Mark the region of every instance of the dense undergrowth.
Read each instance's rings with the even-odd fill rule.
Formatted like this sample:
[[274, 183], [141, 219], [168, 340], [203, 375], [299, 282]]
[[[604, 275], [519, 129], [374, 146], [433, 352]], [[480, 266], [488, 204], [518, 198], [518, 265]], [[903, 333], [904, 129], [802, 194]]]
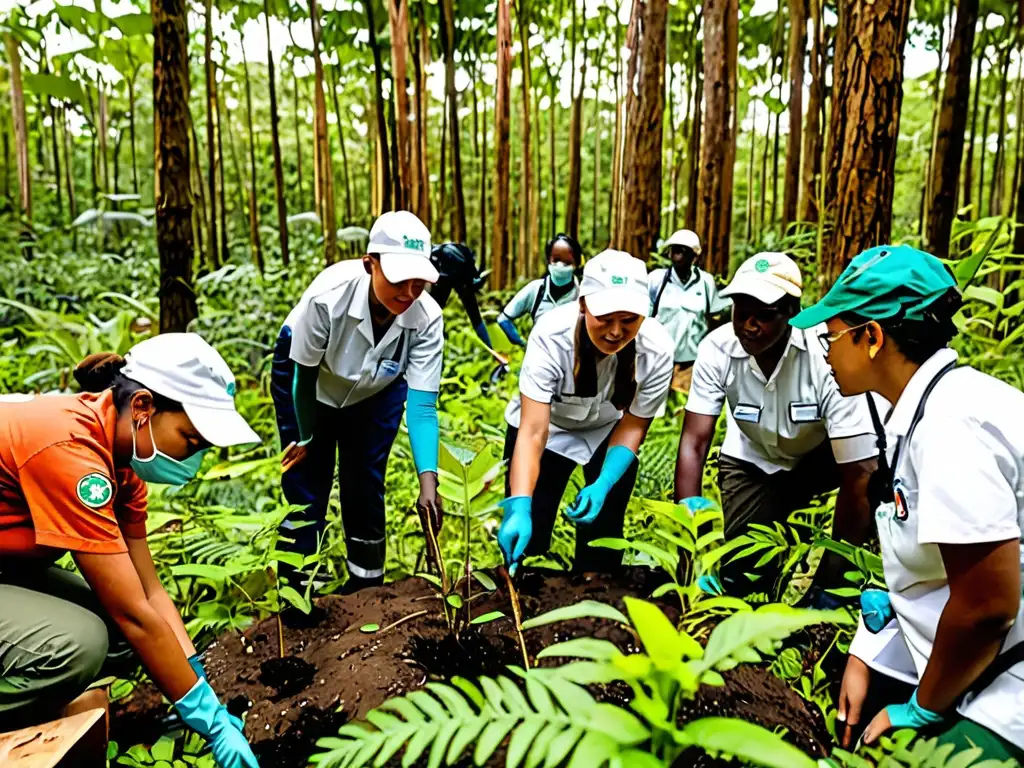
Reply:
[[[313, 233], [294, 232], [292, 267], [285, 271], [272, 259], [261, 276], [238, 247], [233, 262], [196, 280], [201, 314], [195, 328], [221, 351], [238, 377], [238, 406], [264, 439], [264, 444], [244, 450], [211, 451], [199, 481], [177, 491], [155, 488], [151, 495], [151, 546], [163, 580], [200, 647], [225, 630], [240, 630], [290, 604], [302, 605], [306, 596], [279, 588], [273, 578], [278, 524], [289, 512], [279, 486], [278, 442], [269, 390], [271, 350], [284, 317], [321, 266]], [[786, 635], [813, 621], [847, 622], [848, 617], [807, 615], [751, 631], [714, 664], [691, 641], [723, 618], [766, 615], [755, 603], [705, 600], [694, 585], [699, 572], [724, 557], [747, 556], [752, 567], [774, 558], [783, 566], [780, 582], [766, 586], [763, 601], [793, 600], [816, 557], [831, 518], [833, 499], [824, 498], [775, 527], [750, 531], [744, 540], [723, 546], [713, 510], [706, 511], [707, 530], [691, 526], [669, 502], [684, 400], [673, 393], [664, 416], [656, 420], [641, 455], [641, 474], [627, 520], [626, 542], [610, 542], [634, 562], [664, 569], [671, 579], [656, 597], [677, 600], [682, 612], [678, 626], [668, 628], [639, 601], [629, 617], [653, 661], [649, 669], [626, 664], [609, 647], [568, 650], [606, 668], [588, 673], [629, 683], [637, 691], [665, 690], [648, 677], [672, 667], [676, 688], [665, 704], [670, 708], [701, 684], [715, 684], [718, 669], [773, 656], [772, 669], [821, 710], [832, 728], [836, 705], [821, 662], [804, 671], [797, 645], [781, 646]], [[157, 262], [150, 239], [79, 233], [74, 248], [70, 236], [59, 230], [41, 233], [30, 253], [17, 250], [13, 223], [0, 221], [0, 242], [8, 255], [0, 263], [0, 393], [62, 391], [70, 388], [72, 366], [87, 354], [103, 350], [126, 351], [156, 325]], [[475, 570], [497, 567], [501, 558], [494, 539], [502, 484], [499, 463], [504, 432], [503, 410], [514, 389], [521, 352], [510, 348], [513, 374], [494, 381], [495, 362], [483, 351], [455, 297], [446, 311], [445, 367], [439, 408], [443, 440], [454, 445], [443, 477], [448, 519], [440, 538], [442, 551], [470, 559]], [[964, 361], [1024, 388], [1021, 257], [1009, 255], [1010, 226], [1002, 220], [984, 220], [958, 233], [970, 250], [953, 267], [968, 299], [957, 345]], [[405, 430], [395, 444], [387, 474], [388, 579], [397, 579], [424, 571], [425, 543], [413, 506], [418, 489]], [[636, 765], [669, 761], [680, 743], [729, 744], [743, 724], [719, 723], [717, 732], [679, 734], [674, 724], [636, 707], [609, 716], [633, 736], [605, 747], [609, 761], [630, 754]], [[519, 671], [529, 702], [511, 691], [512, 681], [484, 683], [484, 695], [471, 682], [437, 695], [464, 717], [491, 719], [504, 709], [485, 695], [493, 684], [520, 707], [521, 727], [539, 725], [537, 707], [558, 687], [568, 698], [559, 703], [561, 716], [568, 716], [581, 694], [565, 687], [593, 681], [587, 676], [535, 679]], [[860, 757], [837, 754], [837, 759], [856, 767], [869, 758], [887, 765], [942, 765], [945, 758], [901, 733]], [[147, 748], [112, 745], [112, 757], [127, 765], [204, 762], [195, 739]], [[329, 526], [318, 561], [329, 593], [345, 580], [340, 520]], [[850, 549], [849, 598], [880, 577], [880, 561], [867, 551]], [[574, 528], [562, 518], [556, 526], [551, 554], [533, 564], [564, 568], [571, 560]], [[815, 234], [808, 230], [773, 246], [791, 251], [812, 274]], [[470, 499], [457, 477], [459, 460], [489, 457]], [[653, 628], [678, 634], [678, 643], [668, 649], [648, 644]], [[505, 296], [487, 293], [482, 300], [485, 317], [493, 320]], [[706, 494], [716, 499], [714, 460], [707, 462]], [[850, 635], [842, 628], [828, 652], [843, 654]], [[113, 685], [114, 696], [127, 695], [137, 680], [122, 680]], [[329, 743], [339, 764], [354, 764], [335, 753], [353, 748], [342, 741]], [[565, 494], [573, 495], [583, 479], [578, 472]], [[766, 764], [764, 755], [740, 753], [740, 757]], [[336, 491], [328, 519], [338, 520]], [[722, 443], [723, 419], [712, 451]], [[692, 563], [680, 577], [678, 563]], [[973, 764], [962, 755], [956, 765]]]

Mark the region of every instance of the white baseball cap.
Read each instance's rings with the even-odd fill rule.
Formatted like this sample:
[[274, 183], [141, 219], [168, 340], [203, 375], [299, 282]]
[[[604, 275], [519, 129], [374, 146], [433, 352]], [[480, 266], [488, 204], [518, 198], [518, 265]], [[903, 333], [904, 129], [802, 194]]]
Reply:
[[591, 314], [598, 316], [619, 312], [627, 312], [647, 317], [650, 309], [650, 298], [648, 292], [647, 271], [644, 262], [623, 251], [609, 249], [601, 252], [585, 263], [579, 295], [586, 298], [586, 305]]
[[777, 252], [762, 252], [748, 259], [740, 266], [729, 285], [719, 294], [724, 297], [739, 295], [748, 295], [766, 304], [773, 304], [788, 295], [798, 298], [802, 295], [802, 278], [798, 265], [785, 254]]
[[695, 254], [699, 255], [702, 249], [698, 235], [693, 231], [685, 229], [675, 231], [662, 245], [662, 249], [674, 246], [682, 246], [691, 249]]
[[391, 211], [383, 214], [376, 219], [370, 231], [367, 253], [380, 255], [381, 267], [385, 277], [391, 284], [417, 279], [433, 283], [438, 280], [439, 273], [430, 261], [431, 237], [428, 229], [413, 213], [406, 211]]
[[234, 404], [235, 379], [225, 361], [217, 351], [198, 335], [193, 333], [165, 333], [138, 343], [126, 354], [126, 364], [120, 373], [155, 393], [182, 404], [186, 414], [204, 439], [219, 448], [262, 441], [237, 411]]

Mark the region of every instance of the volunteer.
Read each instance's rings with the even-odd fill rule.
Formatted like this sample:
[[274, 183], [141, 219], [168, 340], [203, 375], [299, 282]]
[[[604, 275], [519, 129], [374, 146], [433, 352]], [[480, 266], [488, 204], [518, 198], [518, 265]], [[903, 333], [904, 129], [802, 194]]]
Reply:
[[582, 262], [582, 248], [574, 238], [564, 233], [559, 233], [545, 244], [547, 274], [542, 278], [535, 279], [519, 290], [498, 317], [498, 324], [512, 343], [522, 347], [526, 345], [513, 322], [520, 317], [529, 314], [535, 324], [545, 314], [556, 307], [576, 302], [579, 296], [579, 284], [575, 275]]
[[[792, 319], [794, 327], [810, 329], [827, 320], [827, 327], [820, 337], [842, 393], [851, 395], [875, 391], [894, 404], [882, 431], [879, 478], [873, 485], [880, 503], [875, 514], [887, 590], [864, 592], [862, 621], [851, 647], [838, 708], [843, 744], [851, 743], [854, 729], [868, 722], [863, 741], [869, 744], [891, 728], [918, 728], [938, 733], [940, 744], [953, 744], [955, 751], [980, 746], [980, 759], [1024, 761], [1024, 621], [1021, 594], [1021, 520], [1024, 515], [1024, 393], [969, 367], [957, 367], [957, 354], [946, 345], [957, 332], [953, 320], [962, 303], [953, 278], [940, 260], [908, 246], [886, 246], [869, 249], [854, 259], [821, 302]], [[865, 694], [880, 687], [889, 676], [910, 683], [904, 697], [870, 719]]]
[[506, 409], [505, 460], [511, 460], [506, 482], [503, 520], [497, 540], [513, 572], [524, 555], [542, 554], [548, 549], [559, 503], [573, 471], [580, 464], [587, 483], [565, 514], [577, 525], [575, 570], [614, 570], [621, 562], [620, 552], [587, 546], [589, 542], [602, 537], [622, 537], [625, 510], [636, 479], [638, 453], [654, 415], [666, 400], [672, 373], [671, 340], [657, 321], [646, 317], [649, 309], [646, 269], [643, 262], [621, 251], [606, 250], [586, 263], [578, 301], [549, 311], [536, 325], [527, 346], [519, 380], [519, 392]]
[[[0, 730], [23, 727], [106, 704], [105, 694], [81, 693], [98, 677], [111, 649], [123, 658], [126, 644], [138, 656], [153, 682], [174, 705], [184, 723], [209, 740], [217, 764], [225, 768], [257, 766], [238, 719], [231, 718], [210, 686], [179, 613], [159, 581], [146, 538], [146, 482], [181, 485], [195, 477], [207, 449], [260, 441], [234, 407], [235, 380], [221, 356], [196, 334], [164, 334], [137, 344], [124, 358], [111, 354], [92, 355], [73, 372], [85, 393], [76, 395], [0, 397], [0, 618]], [[82, 576], [54, 565], [68, 551]]]
[[673, 389], [683, 392], [689, 392], [693, 364], [699, 344], [707, 334], [721, 323], [721, 315], [731, 307], [731, 301], [720, 296], [713, 276], [699, 268], [696, 263], [702, 252], [698, 236], [692, 231], [683, 229], [674, 232], [664, 244], [672, 263], [671, 267], [653, 270], [648, 277], [650, 296], [652, 304], [651, 313], [668, 332], [675, 343]]
[[438, 277], [430, 290], [430, 295], [443, 310], [453, 289], [458, 295], [474, 330], [487, 347], [492, 347], [488, 330], [482, 318], [476, 296], [476, 291], [480, 288], [482, 281], [473, 251], [463, 243], [447, 242], [433, 246], [431, 251], [430, 260], [438, 272]]
[[[438, 429], [436, 406], [442, 368], [443, 322], [440, 307], [423, 289], [439, 277], [430, 260], [430, 234], [417, 217], [403, 210], [380, 215], [371, 229], [367, 254], [361, 259], [338, 263], [321, 272], [286, 319], [274, 351], [272, 391], [282, 445], [287, 446], [282, 460], [282, 487], [287, 502], [305, 507], [284, 523], [282, 549], [308, 555], [318, 552], [337, 464], [349, 577], [347, 592], [383, 583], [385, 560], [385, 474], [389, 455], [405, 409], [413, 459], [419, 479], [418, 512], [430, 516], [436, 532], [441, 525], [442, 507], [437, 485]], [[285, 578], [304, 578], [284, 566]]]
[[[805, 507], [815, 495], [839, 488], [835, 511], [834, 537], [856, 543], [863, 541], [871, 522], [865, 489], [876, 455], [876, 442], [866, 397], [843, 398], [831, 376], [815, 331], [792, 329], [788, 322], [800, 309], [802, 279], [798, 265], [783, 253], [760, 253], [743, 263], [722, 296], [733, 297], [732, 323], [713, 331], [699, 346], [680, 440], [675, 481], [675, 499], [700, 496], [705, 462], [722, 407], [727, 406], [727, 428], [719, 463], [718, 479], [727, 538], [741, 533], [749, 523], [784, 522], [792, 511]], [[732, 590], [744, 593], [755, 587], [743, 577], [743, 560], [721, 569]], [[833, 586], [842, 585], [842, 559], [828, 555], [818, 573]], [[771, 591], [775, 573], [769, 568], [756, 583], [757, 591]]]

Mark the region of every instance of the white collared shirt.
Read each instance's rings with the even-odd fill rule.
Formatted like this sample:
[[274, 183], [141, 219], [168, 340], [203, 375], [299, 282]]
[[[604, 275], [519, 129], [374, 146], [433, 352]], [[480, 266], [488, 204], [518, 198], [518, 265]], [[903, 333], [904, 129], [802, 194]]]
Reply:
[[[885, 674], [895, 674], [915, 684], [924, 673], [935, 640], [939, 620], [950, 594], [939, 545], [983, 543], [1020, 539], [1024, 520], [1024, 394], [1007, 384], [966, 366], [946, 373], [927, 399], [924, 414], [906, 445], [907, 433], [927, 386], [943, 368], [957, 360], [956, 352], [946, 348], [936, 353], [914, 373], [886, 423], [887, 446], [890, 463], [902, 441], [894, 473], [894, 491], [899, 501], [880, 505], [876, 514], [885, 578], [896, 619], [879, 635], [871, 635], [861, 623], [850, 652]], [[1024, 748], [1024, 662], [1005, 673], [981, 693], [964, 701], [959, 713]], [[1024, 640], [1024, 601], [1004, 644], [1004, 650]]]
[[550, 280], [546, 278], [539, 278], [528, 283], [520, 289], [505, 307], [502, 312], [506, 317], [513, 320], [530, 313], [537, 302], [539, 292], [544, 291], [534, 318], [535, 323], [542, 316], [556, 307], [575, 302], [579, 296], [579, 281], [574, 277], [572, 287], [563, 295], [556, 299], [552, 296]]
[[[574, 363], [576, 330], [580, 315], [578, 302], [552, 310], [538, 322], [529, 338], [519, 379], [519, 393], [539, 402], [551, 404], [550, 426], [546, 449], [585, 465], [610, 433], [623, 414], [611, 404], [617, 360], [615, 356], [604, 357], [597, 364], [597, 394], [593, 397], [575, 397]], [[653, 418], [667, 398], [672, 376], [671, 339], [656, 320], [648, 318], [643, 321], [636, 337], [636, 355], [635, 374], [637, 389], [629, 411], [639, 418]], [[520, 423], [521, 400], [518, 394], [509, 404], [505, 413], [507, 423], [518, 428]]]
[[378, 392], [404, 374], [410, 388], [432, 392], [439, 391], [444, 344], [442, 312], [435, 300], [425, 292], [404, 312], [395, 318], [379, 343], [375, 344], [369, 305], [370, 278], [360, 260], [340, 262], [327, 268], [315, 279], [286, 321], [292, 332], [291, 360], [308, 367], [319, 366], [318, 401], [339, 408], [357, 403]]
[[698, 414], [718, 416], [726, 402], [728, 426], [721, 454], [752, 463], [768, 474], [793, 469], [801, 458], [829, 438], [837, 463], [844, 464], [877, 457], [877, 440], [865, 396], [847, 398], [841, 395], [816, 335], [826, 330], [824, 324], [805, 331], [793, 328], [785, 352], [770, 377], [766, 378], [754, 359], [744, 351], [730, 323], [715, 330], [700, 344], [686, 410]]
[[690, 363], [696, 359], [699, 344], [708, 333], [707, 316], [718, 314], [730, 308], [732, 304], [730, 299], [720, 297], [713, 276], [693, 265], [690, 276], [684, 285], [674, 268], [656, 269], [649, 274], [648, 283], [652, 310], [660, 292], [661, 298], [658, 304], [657, 320], [661, 323], [675, 343], [674, 362], [679, 363]]

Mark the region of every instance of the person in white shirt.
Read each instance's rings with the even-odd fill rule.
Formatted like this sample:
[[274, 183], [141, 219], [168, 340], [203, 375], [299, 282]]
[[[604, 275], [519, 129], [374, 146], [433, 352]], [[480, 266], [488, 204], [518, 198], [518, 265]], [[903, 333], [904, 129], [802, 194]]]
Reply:
[[574, 238], [564, 233], [560, 233], [546, 243], [545, 250], [547, 265], [547, 274], [542, 278], [535, 279], [519, 290], [498, 316], [498, 324], [512, 343], [521, 346], [526, 346], [513, 321], [528, 314], [535, 324], [545, 314], [556, 307], [576, 302], [579, 296], [579, 284], [575, 275], [582, 262], [582, 248]]
[[[675, 482], [676, 500], [701, 495], [704, 467], [719, 415], [726, 406], [727, 429], [719, 463], [718, 479], [727, 538], [740, 533], [750, 523], [784, 522], [792, 511], [806, 507], [814, 496], [838, 488], [833, 537], [860, 544], [870, 530], [871, 516], [866, 494], [866, 481], [875, 467], [876, 441], [866, 397], [846, 398], [840, 394], [813, 331], [792, 329], [788, 322], [799, 310], [803, 283], [798, 265], [783, 253], [760, 253], [743, 263], [722, 295], [734, 298], [732, 323], [713, 331], [699, 346], [680, 440]], [[751, 564], [742, 560], [722, 567], [722, 575], [731, 591], [771, 591], [777, 571], [768, 566], [754, 584], [741, 576]], [[818, 575], [832, 586], [841, 586], [843, 561], [827, 552]], [[817, 580], [809, 599], [819, 604], [828, 603], [828, 596], [818, 588]]]
[[510, 462], [506, 482], [503, 520], [498, 533], [498, 542], [512, 574], [523, 556], [546, 553], [562, 496], [574, 469], [581, 464], [587, 484], [565, 513], [577, 525], [574, 569], [608, 571], [621, 565], [621, 552], [587, 546], [598, 537], [622, 537], [625, 511], [636, 479], [637, 456], [652, 419], [666, 400], [672, 373], [671, 340], [657, 321], [648, 317], [647, 273], [643, 262], [622, 251], [606, 250], [586, 263], [578, 302], [552, 310], [539, 321], [528, 343], [519, 380], [519, 394], [508, 405], [505, 456]]
[[698, 346], [708, 332], [721, 324], [720, 316], [730, 308], [732, 303], [729, 299], [720, 296], [713, 276], [698, 267], [696, 263], [702, 252], [700, 241], [695, 232], [683, 229], [672, 234], [664, 244], [672, 263], [672, 267], [653, 270], [649, 275], [649, 291], [652, 304], [651, 313], [669, 333], [675, 343], [673, 389], [683, 392], [689, 392], [693, 363], [696, 358]]
[[[962, 304], [953, 276], [940, 260], [908, 246], [885, 245], [867, 250], [854, 259], [822, 301], [792, 319], [796, 328], [826, 327], [821, 338], [840, 389], [846, 396], [875, 391], [894, 404], [881, 432], [878, 479], [872, 482], [886, 590], [866, 590], [861, 597], [863, 612], [844, 675], [838, 708], [841, 741], [849, 745], [865, 722], [863, 741], [870, 744], [891, 728], [916, 728], [938, 733], [940, 744], [954, 744], [954, 751], [980, 746], [982, 759], [1024, 761], [1024, 602], [1022, 598], [1021, 522], [1024, 517], [1024, 392], [969, 367], [957, 367], [957, 354], [946, 345], [957, 334], [953, 319]], [[902, 698], [874, 715], [869, 698], [890, 677], [909, 684]]]
[[[421, 518], [429, 515], [436, 531], [441, 525], [442, 507], [437, 488], [438, 428], [436, 406], [441, 377], [444, 333], [441, 309], [423, 288], [439, 276], [430, 259], [430, 233], [414, 214], [404, 211], [383, 213], [372, 227], [366, 257], [331, 265], [318, 276], [285, 321], [274, 352], [272, 392], [284, 452], [282, 486], [288, 503], [305, 506], [284, 524], [282, 549], [308, 555], [317, 552], [337, 464], [349, 576], [348, 591], [383, 582], [385, 559], [385, 473], [390, 450], [406, 410], [414, 463], [421, 488], [417, 505]], [[283, 568], [286, 577], [296, 575], [292, 569]]]

